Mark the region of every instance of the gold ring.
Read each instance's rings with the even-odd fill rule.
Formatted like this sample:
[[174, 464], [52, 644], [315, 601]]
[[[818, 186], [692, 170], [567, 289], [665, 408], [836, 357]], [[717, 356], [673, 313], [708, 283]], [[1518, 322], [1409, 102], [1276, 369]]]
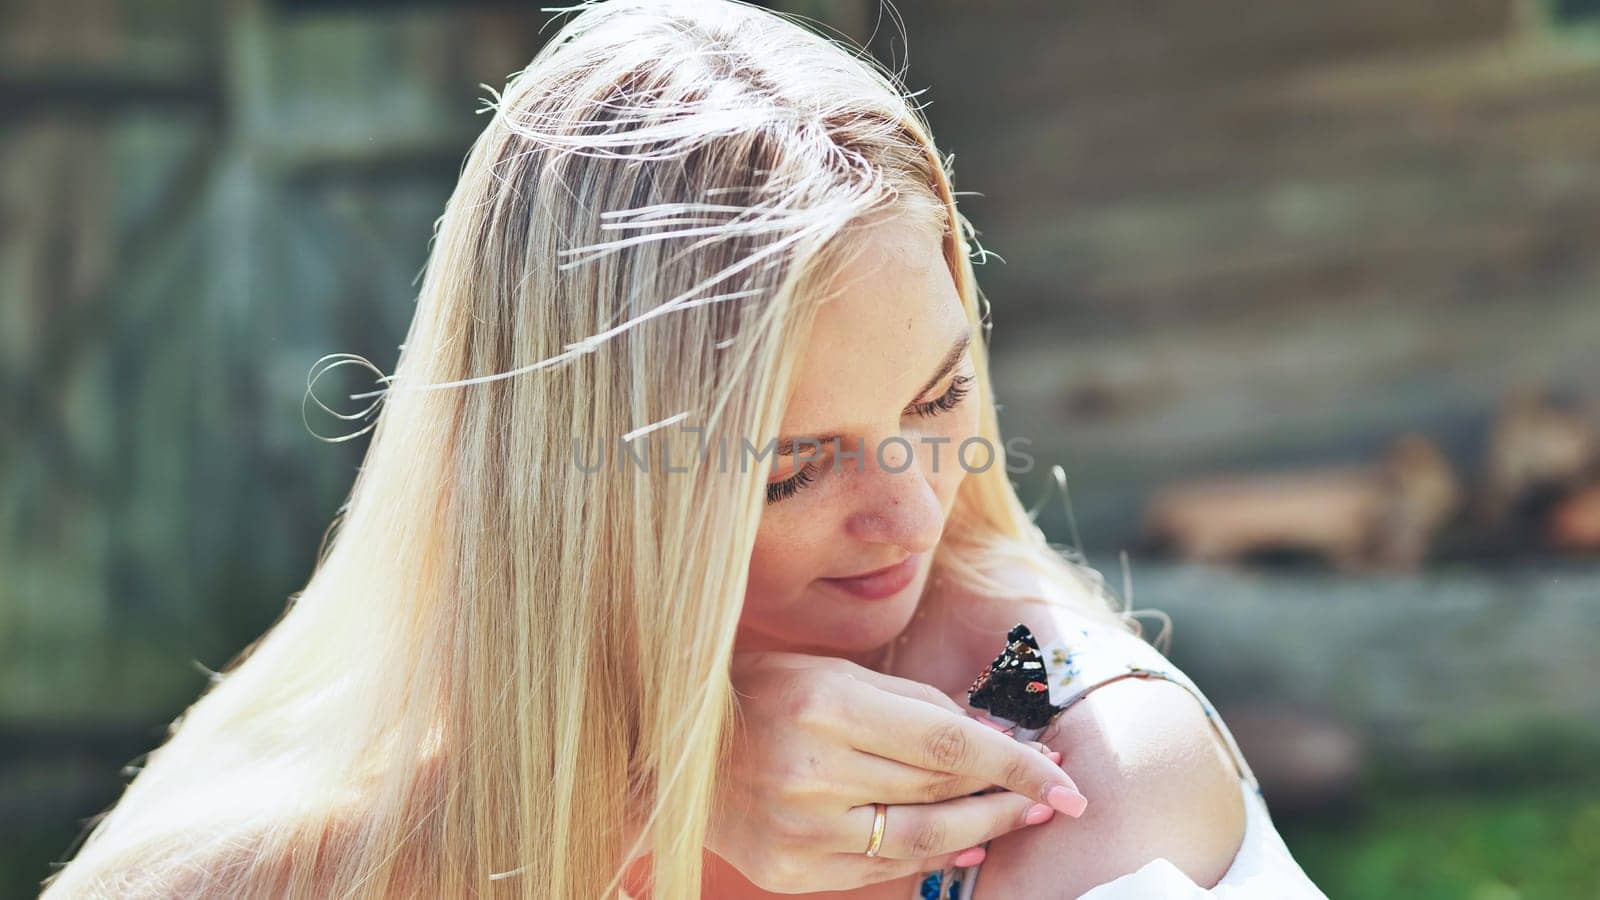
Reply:
[[866, 857], [876, 857], [880, 849], [885, 831], [887, 805], [883, 803], [874, 803], [875, 815], [872, 833], [865, 853]]

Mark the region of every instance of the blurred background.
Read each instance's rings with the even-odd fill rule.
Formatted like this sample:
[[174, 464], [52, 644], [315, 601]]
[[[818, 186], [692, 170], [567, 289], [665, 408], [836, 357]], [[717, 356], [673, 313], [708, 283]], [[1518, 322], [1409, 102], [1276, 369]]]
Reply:
[[[1120, 595], [1171, 616], [1165, 648], [1216, 700], [1254, 764], [1288, 845], [1330, 897], [1600, 898], [1600, 42], [1600, 0], [1348, 0], [1344, 2], [919, 0], [900, 4], [904, 32], [877, 0], [765, 3], [814, 18], [910, 71], [980, 238], [1003, 423], [1037, 461], [1017, 482], [1053, 540], [1082, 549]], [[0, 897], [35, 895], [36, 886], [209, 677], [277, 617], [304, 580], [365, 448], [347, 421], [301, 414], [308, 370], [326, 353], [353, 352], [393, 369], [430, 237], [488, 97], [554, 30], [538, 3], [239, 0], [7, 0], [0, 4], [0, 823]]]

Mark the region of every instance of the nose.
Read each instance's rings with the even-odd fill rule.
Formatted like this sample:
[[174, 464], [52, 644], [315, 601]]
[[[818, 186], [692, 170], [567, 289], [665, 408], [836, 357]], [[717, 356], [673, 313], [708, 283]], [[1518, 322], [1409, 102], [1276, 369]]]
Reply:
[[846, 532], [854, 539], [870, 543], [894, 544], [912, 553], [928, 552], [937, 545], [944, 527], [944, 509], [939, 497], [921, 465], [910, 465], [902, 471], [891, 471], [898, 463], [890, 462], [887, 468], [869, 461], [857, 481], [860, 504], [846, 519]]

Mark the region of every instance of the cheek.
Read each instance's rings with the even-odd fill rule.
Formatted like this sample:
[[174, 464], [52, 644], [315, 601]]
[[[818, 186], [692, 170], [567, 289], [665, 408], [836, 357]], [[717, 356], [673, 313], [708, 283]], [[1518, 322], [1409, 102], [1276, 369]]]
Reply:
[[946, 416], [939, 431], [941, 437], [947, 438], [949, 442], [941, 448], [935, 471], [930, 472], [930, 481], [946, 513], [950, 510], [963, 480], [971, 474], [989, 467], [1005, 465], [1001, 449], [984, 441], [973, 441], [963, 450], [963, 443], [979, 436], [979, 418], [977, 404], [969, 402]]
[[746, 614], [758, 614], [786, 606], [802, 593], [811, 581], [823, 574], [824, 545], [813, 536], [804, 535], [769, 520], [782, 516], [766, 515], [757, 535], [751, 559], [745, 603]]

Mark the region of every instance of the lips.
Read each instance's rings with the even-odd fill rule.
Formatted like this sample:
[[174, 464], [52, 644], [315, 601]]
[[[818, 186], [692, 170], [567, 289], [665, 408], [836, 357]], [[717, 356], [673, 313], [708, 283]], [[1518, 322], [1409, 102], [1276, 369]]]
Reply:
[[923, 554], [912, 554], [900, 562], [884, 568], [854, 576], [837, 578], [824, 578], [819, 580], [848, 594], [863, 599], [883, 599], [894, 595], [905, 589], [915, 577]]

